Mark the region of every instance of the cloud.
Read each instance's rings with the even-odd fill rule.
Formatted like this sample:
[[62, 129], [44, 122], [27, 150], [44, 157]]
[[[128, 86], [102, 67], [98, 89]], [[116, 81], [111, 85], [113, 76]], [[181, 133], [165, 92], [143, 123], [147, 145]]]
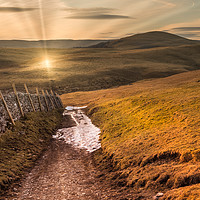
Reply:
[[103, 32], [98, 34], [105, 35], [106, 35], [114, 33], [115, 32]]
[[0, 12], [23, 12], [36, 10], [38, 8], [29, 8], [15, 7], [0, 7]]
[[135, 34], [136, 33], [129, 33], [125, 34], [125, 36], [131, 36]]
[[200, 31], [200, 27], [178, 27], [176, 28], [169, 29], [172, 31]]
[[198, 26], [178, 26], [176, 27], [172, 27], [165, 30], [162, 31], [164, 31], [172, 33], [179, 35], [183, 37], [194, 39], [200, 39], [200, 27]]
[[178, 35], [185, 37], [191, 38], [195, 37], [197, 37], [195, 38], [200, 37], [200, 34], [196, 33], [179, 33]]
[[176, 3], [172, 3], [164, 0], [153, 0], [151, 1], [156, 2], [161, 4], [167, 7], [172, 8], [176, 7]]
[[121, 19], [130, 18], [129, 16], [117, 15], [104, 14], [100, 14], [98, 15], [76, 15], [67, 17], [67, 18], [74, 19], [100, 19], [98, 20], [105, 19]]
[[92, 19], [96, 20], [111, 19], [128, 19], [132, 17], [124, 15], [123, 15], [112, 13], [118, 9], [106, 8], [66, 8], [68, 9], [63, 9], [69, 12], [71, 14], [66, 18], [75, 19]]
[[88, 13], [93, 13], [98, 14], [99, 12], [99, 14], [103, 13], [106, 14], [104, 13], [109, 13], [118, 9], [109, 8], [97, 7], [94, 8], [67, 8], [63, 10], [65, 10], [72, 13], [85, 13], [83, 14]]

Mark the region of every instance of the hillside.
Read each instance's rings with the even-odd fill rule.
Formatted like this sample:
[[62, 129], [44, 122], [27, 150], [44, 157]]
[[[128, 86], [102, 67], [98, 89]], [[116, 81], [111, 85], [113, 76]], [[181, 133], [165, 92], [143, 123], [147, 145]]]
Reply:
[[22, 85], [21, 83], [27, 83], [28, 86], [33, 88], [37, 86], [38, 87], [47, 88], [51, 87], [60, 94], [69, 92], [94, 90], [103, 89], [130, 84], [139, 80], [164, 77], [179, 73], [200, 69], [200, 59], [199, 55], [200, 49], [200, 45], [188, 45], [190, 46], [172, 47], [164, 47], [151, 49], [135, 50], [125, 50], [105, 48], [101, 49], [84, 48], [76, 49], [48, 49], [49, 66], [46, 66], [44, 59], [45, 59], [43, 49], [14, 49], [0, 48], [0, 89], [11, 88], [11, 83], [14, 82], [17, 84]]
[[[62, 121], [62, 115], [61, 117], [62, 110], [56, 110], [49, 112], [37, 112], [27, 113], [26, 117], [21, 119], [16, 122], [16, 126], [11, 129], [6, 130], [5, 134], [1, 134], [0, 139], [0, 199], [8, 199], [1, 196], [4, 193], [9, 191], [5, 190], [13, 183], [19, 180], [26, 173], [28, 169], [32, 168], [35, 164], [35, 162], [41, 155], [49, 146], [52, 140], [52, 136], [60, 125]], [[10, 198], [14, 200], [14, 197]]]
[[91, 46], [93, 48], [111, 48], [130, 49], [144, 49], [161, 47], [180, 46], [185, 45], [200, 44], [200, 41], [196, 41], [187, 39], [170, 33], [158, 31], [153, 31], [155, 32], [150, 32], [139, 34], [111, 41], [101, 43]]
[[88, 113], [92, 118], [93, 122], [101, 128], [101, 137], [102, 151], [97, 152], [94, 156], [95, 161], [97, 165], [102, 172], [102, 178], [106, 178], [115, 184], [122, 186], [127, 186], [142, 194], [146, 191], [162, 192], [165, 194], [163, 199], [177, 199], [181, 200], [188, 199], [198, 199], [200, 188], [200, 170], [199, 166], [200, 138], [200, 118], [199, 114], [200, 104], [200, 70], [183, 73], [165, 78], [146, 81], [141, 81], [128, 86], [123, 86], [118, 88], [91, 92], [81, 92], [62, 95], [62, 99], [65, 105], [89, 105]]
[[[49, 40], [43, 41], [41, 40], [37, 41], [19, 40], [0, 40], [0, 48], [43, 48], [45, 45], [48, 49], [49, 48], [71, 48], [84, 47], [88, 47], [88, 46], [97, 44], [101, 42], [105, 42], [105, 40], [72, 40], [68, 39], [70, 40]], [[44, 46], [44, 42], [45, 44]]]

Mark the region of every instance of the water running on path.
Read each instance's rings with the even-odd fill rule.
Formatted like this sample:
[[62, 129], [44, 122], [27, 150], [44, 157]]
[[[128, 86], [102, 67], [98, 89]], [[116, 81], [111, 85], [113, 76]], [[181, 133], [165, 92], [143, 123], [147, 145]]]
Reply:
[[[93, 165], [93, 161], [91, 152], [101, 147], [98, 140], [99, 136], [99, 129], [90, 124], [92, 122], [78, 109], [75, 113], [65, 112], [62, 127], [58, 132], [56, 138], [51, 144], [48, 149], [36, 163], [34, 168], [25, 176], [23, 180], [15, 185], [6, 196], [0, 198], [0, 200], [109, 200], [121, 200], [144, 199], [150, 199], [148, 198], [141, 198], [141, 196], [134, 198], [132, 194], [125, 189], [112, 186], [103, 179], [98, 177], [98, 173], [102, 176], [101, 172], [97, 171]], [[86, 131], [86, 135], [81, 131], [83, 127], [84, 121], [95, 131], [92, 135]], [[71, 134], [68, 138], [65, 131], [62, 135], [61, 130], [69, 130], [70, 126], [75, 133], [80, 135], [76, 137]], [[75, 120], [70, 119], [71, 113]], [[85, 138], [89, 134], [90, 139]], [[80, 113], [83, 118], [80, 118]], [[77, 128], [74, 130], [74, 126]]]
[[100, 129], [93, 125], [90, 119], [85, 115], [81, 109], [86, 108], [84, 107], [74, 107], [68, 106], [62, 115], [67, 116], [71, 116], [71, 117], [74, 121], [76, 125], [76, 126], [65, 128], [59, 129], [54, 137], [55, 138], [59, 139], [63, 139], [67, 144], [71, 144], [73, 146], [81, 149], [85, 149], [89, 152], [93, 152], [101, 147], [99, 140]]

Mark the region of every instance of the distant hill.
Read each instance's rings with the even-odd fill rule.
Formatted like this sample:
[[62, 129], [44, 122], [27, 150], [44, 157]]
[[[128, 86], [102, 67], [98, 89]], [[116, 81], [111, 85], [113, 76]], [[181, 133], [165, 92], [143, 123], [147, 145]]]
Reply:
[[[87, 47], [93, 45], [95, 45], [102, 42], [106, 42], [106, 40], [47, 40], [46, 43], [47, 47], [50, 48], [70, 48], [83, 47]], [[44, 41], [41, 40], [37, 41], [16, 40], [15, 40], [0, 40], [0, 47], [5, 48], [42, 48], [44, 45]]]
[[92, 45], [91, 48], [112, 48], [131, 49], [144, 49], [160, 47], [176, 46], [189, 45], [196, 44], [200, 44], [200, 41], [192, 40], [187, 39], [173, 34], [159, 31], [152, 31], [154, 32], [150, 32], [139, 34], [137, 34], [132, 36], [119, 39], [100, 43], [95, 45]]

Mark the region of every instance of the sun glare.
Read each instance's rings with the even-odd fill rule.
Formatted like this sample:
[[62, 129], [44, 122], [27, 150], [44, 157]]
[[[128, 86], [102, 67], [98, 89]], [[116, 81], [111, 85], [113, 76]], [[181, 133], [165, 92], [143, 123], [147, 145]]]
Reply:
[[49, 59], [45, 59], [44, 62], [45, 67], [49, 68], [51, 66], [50, 61]]

